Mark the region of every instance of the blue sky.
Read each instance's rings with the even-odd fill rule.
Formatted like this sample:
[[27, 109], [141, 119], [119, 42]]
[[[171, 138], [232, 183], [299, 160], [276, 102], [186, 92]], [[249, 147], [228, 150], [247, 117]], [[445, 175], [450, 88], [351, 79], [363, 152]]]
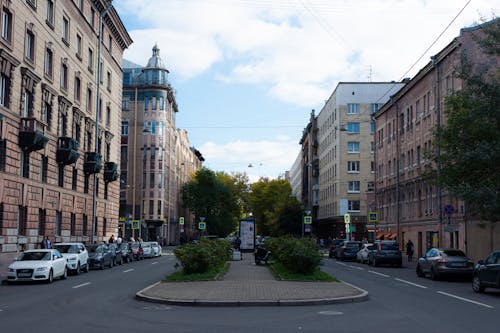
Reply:
[[[246, 172], [253, 182], [260, 176], [275, 178], [290, 169], [300, 149], [299, 141], [313, 109], [318, 112], [340, 81], [391, 81], [413, 76], [435, 54], [459, 34], [460, 28], [479, 22], [481, 17], [490, 18], [500, 11], [500, 0], [232, 0], [114, 0], [114, 4], [134, 42], [124, 55], [126, 59], [142, 65], [146, 64], [155, 43], [159, 46], [161, 55], [170, 73], [169, 80], [176, 90], [179, 109], [176, 119], [177, 127], [187, 129], [191, 145], [199, 149], [206, 159], [205, 165], [215, 171]], [[429, 51], [424, 52], [463, 8], [461, 13]], [[410, 68], [422, 54], [422, 59], [408, 72]]]

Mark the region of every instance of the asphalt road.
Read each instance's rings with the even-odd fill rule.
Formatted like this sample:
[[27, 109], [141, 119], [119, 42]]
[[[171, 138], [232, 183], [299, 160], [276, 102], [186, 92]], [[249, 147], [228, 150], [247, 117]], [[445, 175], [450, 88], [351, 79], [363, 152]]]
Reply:
[[0, 285], [0, 327], [2, 331], [33, 332], [241, 332], [448, 332], [498, 332], [500, 328], [500, 292], [493, 291], [483, 295], [476, 294], [471, 290], [470, 282], [456, 281], [434, 281], [416, 277], [414, 269], [375, 267], [353, 263], [337, 262], [331, 259], [325, 259], [324, 270], [341, 279], [369, 291], [370, 296], [368, 301], [356, 303], [301, 307], [218, 307], [212, 308], [172, 306], [141, 302], [134, 298], [135, 292], [157, 281], [174, 270], [175, 259], [171, 254], [160, 257], [70, 277], [66, 280], [56, 280], [52, 285], [40, 284]]

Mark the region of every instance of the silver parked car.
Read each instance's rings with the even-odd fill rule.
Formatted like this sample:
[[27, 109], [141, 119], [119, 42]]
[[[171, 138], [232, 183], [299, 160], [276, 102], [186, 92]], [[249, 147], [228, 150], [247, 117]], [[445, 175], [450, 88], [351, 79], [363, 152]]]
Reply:
[[416, 273], [419, 277], [423, 277], [428, 273], [432, 279], [436, 280], [444, 276], [458, 276], [470, 278], [472, 277], [474, 266], [474, 262], [466, 256], [466, 254], [462, 250], [447, 248], [431, 248], [426, 253], [424, 257], [419, 258], [416, 269]]

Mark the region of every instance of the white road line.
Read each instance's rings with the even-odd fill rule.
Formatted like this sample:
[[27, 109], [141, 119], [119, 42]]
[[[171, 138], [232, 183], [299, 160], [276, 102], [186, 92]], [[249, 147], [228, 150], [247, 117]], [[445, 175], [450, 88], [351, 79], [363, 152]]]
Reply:
[[77, 285], [71, 288], [75, 289], [78, 288], [91, 284], [91, 282], [87, 282], [79, 285]]
[[395, 280], [411, 285], [417, 287], [424, 289], [427, 289], [427, 287], [425, 286], [410, 282], [410, 281], [403, 280], [398, 278], [395, 278]]
[[389, 278], [390, 276], [385, 274], [370, 270], [367, 272], [374, 274], [384, 277]]
[[133, 269], [134, 268], [123, 271], [125, 273], [135, 270]]
[[152, 265], [158, 264], [158, 262], [153, 262]]
[[364, 270], [364, 268], [356, 266], [348, 265], [346, 265], [350, 268], [351, 268], [359, 270]]
[[467, 302], [475, 304], [481, 306], [489, 308], [493, 308], [495, 307], [486, 304], [475, 301], [465, 298], [451, 294], [445, 292], [439, 291], [437, 291], [437, 293], [454, 298]]
[[339, 262], [336, 262], [336, 264], [344, 266], [349, 266], [347, 264]]

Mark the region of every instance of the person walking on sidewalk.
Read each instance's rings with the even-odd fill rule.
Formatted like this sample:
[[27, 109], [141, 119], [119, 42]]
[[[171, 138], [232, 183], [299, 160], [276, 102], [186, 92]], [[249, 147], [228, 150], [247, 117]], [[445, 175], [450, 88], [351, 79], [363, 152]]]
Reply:
[[411, 240], [408, 240], [407, 244], [406, 245], [406, 253], [408, 257], [408, 262], [412, 262], [412, 259], [414, 251], [414, 246]]

